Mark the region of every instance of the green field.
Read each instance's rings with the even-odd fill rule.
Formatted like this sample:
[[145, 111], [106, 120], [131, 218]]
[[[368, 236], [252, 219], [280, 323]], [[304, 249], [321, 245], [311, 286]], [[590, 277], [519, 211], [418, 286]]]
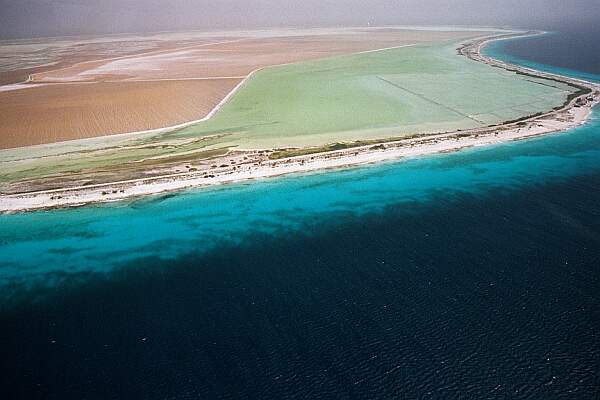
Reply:
[[129, 166], [156, 165], [165, 160], [190, 160], [222, 154], [228, 148], [254, 149], [319, 146], [337, 142], [396, 137], [418, 133], [436, 133], [490, 125], [549, 110], [563, 103], [568, 95], [577, 89], [559, 83], [517, 74], [470, 60], [456, 53], [459, 42], [447, 42], [352, 55], [265, 69], [255, 74], [212, 119], [188, 128], [168, 133], [136, 136], [122, 136], [4, 151], [0, 152], [0, 182], [9, 182], [25, 178], [68, 173], [117, 174]]
[[408, 134], [438, 132], [484, 126], [514, 119], [562, 104], [572, 88], [556, 82], [538, 80], [471, 61], [456, 54], [455, 44], [411, 47], [296, 64], [264, 70], [256, 74], [213, 119], [180, 132], [180, 136], [227, 134], [224, 140], [227, 144], [244, 148], [263, 148], [323, 145], [331, 142], [399, 136]]

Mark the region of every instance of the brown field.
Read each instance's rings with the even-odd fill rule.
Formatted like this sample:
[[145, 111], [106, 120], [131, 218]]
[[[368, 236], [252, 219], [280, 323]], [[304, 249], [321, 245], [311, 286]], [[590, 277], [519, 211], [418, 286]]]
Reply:
[[51, 85], [19, 90], [0, 92], [0, 121], [2, 121], [2, 132], [0, 138], [0, 149], [99, 136], [108, 133], [123, 133], [164, 127], [202, 118], [241, 80], [238, 79], [213, 80], [102, 83]]
[[[147, 43], [138, 37], [126, 50], [117, 51], [122, 41], [95, 43], [69, 47], [58, 55], [53, 53], [45, 57], [55, 65], [0, 70], [0, 81], [8, 82], [33, 72], [31, 88], [6, 91], [0, 90], [0, 149], [160, 128], [202, 118], [246, 75], [260, 67], [310, 60], [383, 48], [481, 35], [481, 32], [459, 32], [413, 31], [390, 29], [380, 30], [356, 30], [322, 31], [316, 35], [287, 31], [268, 34], [264, 32], [206, 37], [177, 38], [173, 40], [152, 36]], [[9, 50], [0, 45], [1, 54], [9, 54]], [[31, 55], [24, 50], [23, 59], [32, 59]], [[116, 51], [111, 52], [111, 42]], [[205, 79], [217, 77], [230, 79]]]

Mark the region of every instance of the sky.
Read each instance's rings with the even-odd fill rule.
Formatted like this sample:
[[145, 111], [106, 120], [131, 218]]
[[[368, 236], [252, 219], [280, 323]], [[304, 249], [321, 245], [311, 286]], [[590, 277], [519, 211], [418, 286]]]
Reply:
[[272, 27], [350, 26], [380, 25], [467, 25], [508, 26], [526, 28], [550, 28], [564, 24], [597, 24], [600, 19], [600, 0], [0, 0], [0, 39], [29, 37], [176, 30], [246, 29]]

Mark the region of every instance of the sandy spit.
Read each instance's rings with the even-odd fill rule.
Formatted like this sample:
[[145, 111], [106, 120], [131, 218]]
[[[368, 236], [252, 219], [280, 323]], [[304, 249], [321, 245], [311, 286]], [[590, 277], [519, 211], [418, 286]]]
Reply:
[[[382, 144], [350, 148], [342, 150], [274, 160], [250, 160], [243, 164], [206, 170], [165, 175], [151, 178], [142, 178], [104, 184], [0, 196], [0, 213], [10, 213], [35, 210], [79, 206], [92, 203], [120, 201], [142, 196], [213, 185], [219, 185], [256, 179], [260, 179], [294, 173], [307, 173], [329, 169], [346, 167], [452, 151], [534, 137], [550, 133], [564, 131], [584, 124], [589, 118], [592, 108], [600, 102], [600, 86], [584, 81], [561, 77], [565, 81], [576, 82], [593, 90], [592, 94], [574, 99], [562, 109], [516, 123], [510, 123], [491, 128], [484, 128], [401, 140]], [[534, 71], [507, 64], [481, 56], [481, 50], [486, 43], [494, 39], [487, 38], [476, 41], [463, 49], [463, 54], [478, 61], [506, 68], [522, 70], [530, 73]], [[535, 71], [540, 76], [554, 75]]]

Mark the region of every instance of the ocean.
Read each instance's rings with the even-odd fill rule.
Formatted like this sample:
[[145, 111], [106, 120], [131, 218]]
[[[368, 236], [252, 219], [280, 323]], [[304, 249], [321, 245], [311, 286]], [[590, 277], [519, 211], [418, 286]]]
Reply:
[[508, 61], [535, 68], [577, 77], [594, 81], [598, 81], [600, 73], [600, 54], [597, 41], [600, 36], [600, 25], [593, 26], [589, 25], [570, 25], [557, 27], [548, 31], [545, 35], [535, 36], [501, 42], [491, 43], [488, 53], [502, 53], [502, 58]]
[[[2, 399], [95, 399], [120, 398], [169, 399], [453, 399], [599, 399], [600, 393], [600, 114], [597, 110], [589, 124], [565, 133], [489, 147], [344, 170], [291, 176], [148, 198], [132, 202], [72, 209], [0, 216], [0, 330]], [[561, 32], [540, 38], [502, 42], [487, 49], [494, 56], [551, 70], [600, 78], [598, 67], [558, 61], [575, 59], [572, 47], [558, 45]]]

